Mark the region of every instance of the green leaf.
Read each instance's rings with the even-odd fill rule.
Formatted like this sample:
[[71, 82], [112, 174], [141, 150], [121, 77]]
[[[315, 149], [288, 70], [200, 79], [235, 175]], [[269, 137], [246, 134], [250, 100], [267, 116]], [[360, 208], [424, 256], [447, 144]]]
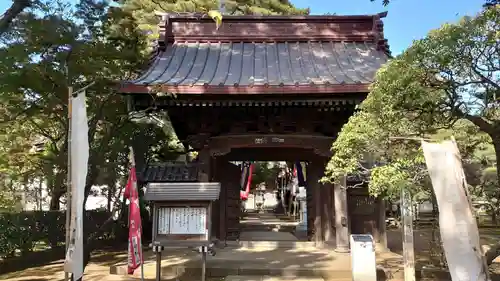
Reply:
[[216, 24], [216, 30], [217, 28], [218, 30], [222, 23], [222, 15], [219, 11], [215, 10], [211, 10], [208, 12], [208, 16], [212, 18], [212, 20], [214, 20]]

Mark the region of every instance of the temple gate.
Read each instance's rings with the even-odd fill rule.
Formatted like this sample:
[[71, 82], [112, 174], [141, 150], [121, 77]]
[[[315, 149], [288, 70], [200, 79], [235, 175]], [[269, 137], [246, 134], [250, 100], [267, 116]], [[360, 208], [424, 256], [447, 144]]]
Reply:
[[[373, 233], [377, 241], [382, 241], [379, 237], [380, 216], [383, 203], [372, 198], [362, 189], [346, 189], [350, 184], [346, 177], [342, 185], [323, 185], [318, 182], [331, 155], [330, 147], [341, 128], [366, 96], [376, 71], [389, 57], [388, 45], [383, 35], [382, 19], [386, 14], [360, 16], [225, 16], [219, 31], [210, 19], [185, 16], [164, 16], [161, 25], [161, 33], [156, 56], [142, 76], [135, 80], [123, 83], [120, 91], [130, 97], [130, 109], [134, 111], [150, 109], [166, 111], [178, 137], [185, 146], [198, 151], [198, 162], [170, 172], [169, 180], [151, 176], [151, 171], [163, 165], [163, 171], [173, 164], [156, 164], [145, 168], [143, 182], [187, 180], [218, 181], [222, 183], [220, 198], [214, 205], [212, 231], [221, 240], [237, 239], [239, 219], [239, 169], [229, 161], [309, 161], [307, 181], [308, 237], [319, 245], [334, 240], [339, 251], [348, 251], [349, 233]], [[160, 92], [176, 93], [176, 98], [158, 94]]]

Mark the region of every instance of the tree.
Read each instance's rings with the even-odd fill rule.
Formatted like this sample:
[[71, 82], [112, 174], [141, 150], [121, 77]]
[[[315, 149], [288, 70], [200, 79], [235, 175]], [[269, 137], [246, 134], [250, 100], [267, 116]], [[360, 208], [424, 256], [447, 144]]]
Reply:
[[[84, 22], [80, 24], [64, 16], [65, 6], [53, 5], [40, 16], [30, 12], [19, 16], [12, 26], [0, 51], [2, 55], [2, 82], [0, 99], [3, 103], [3, 121], [6, 131], [15, 124], [19, 131], [32, 136], [29, 140], [33, 146], [35, 141], [44, 146], [40, 153], [30, 153], [29, 149], [24, 151], [31, 160], [31, 166], [26, 173], [43, 170], [51, 197], [50, 209], [59, 209], [60, 199], [66, 193], [67, 139], [67, 107], [68, 85], [80, 87], [91, 81], [95, 81], [97, 85], [89, 90], [89, 138], [91, 145], [89, 164], [89, 176], [86, 192], [87, 196], [96, 182], [101, 163], [112, 160], [111, 163], [123, 163], [114, 159], [104, 159], [108, 150], [118, 148], [112, 144], [115, 140], [123, 147], [123, 138], [130, 138], [119, 134], [131, 132], [123, 127], [129, 126], [123, 98], [113, 93], [114, 84], [116, 80], [127, 78], [137, 66], [141, 57], [136, 50], [141, 44], [135, 41], [132, 47], [125, 46], [123, 42], [106, 39], [102, 29], [95, 28], [95, 24], [99, 22], [106, 27], [108, 18], [105, 5], [99, 2], [82, 1], [72, 16]], [[18, 172], [19, 165], [8, 164], [11, 170]], [[17, 160], [16, 155], [10, 154], [10, 159]], [[27, 165], [26, 161], [18, 164]]]
[[[388, 101], [392, 108], [413, 115], [415, 119], [427, 121], [427, 127], [432, 127], [434, 122], [438, 121], [445, 126], [449, 126], [458, 120], [468, 120], [478, 127], [480, 131], [485, 133], [491, 138], [496, 154], [496, 158], [500, 160], [500, 110], [499, 106], [500, 88], [500, 51], [499, 47], [500, 13], [500, 5], [483, 11], [477, 16], [473, 18], [465, 17], [457, 24], [445, 24], [440, 29], [433, 31], [425, 38], [416, 42], [399, 57], [389, 63], [387, 67], [380, 74], [374, 86], [372, 93], [387, 98], [392, 97]], [[500, 162], [497, 161], [497, 178], [500, 178], [498, 166]]]
[[[115, 186], [128, 176], [128, 146], [137, 146], [136, 157], [144, 163], [148, 162], [147, 158], [168, 159], [179, 153], [177, 144], [172, 142], [172, 137], [168, 131], [151, 124], [136, 124], [129, 119], [125, 98], [115, 92], [116, 82], [134, 78], [143, 67], [147, 56], [147, 41], [130, 14], [119, 8], [110, 8], [104, 0], [81, 0], [75, 7], [63, 3], [51, 2], [46, 6], [19, 14], [3, 37], [0, 46], [0, 154], [0, 168], [9, 184], [0, 186], [0, 192], [6, 187], [20, 186], [40, 176], [46, 179], [51, 198], [50, 209], [57, 210], [67, 190], [68, 123], [67, 116], [68, 87], [80, 88], [92, 81], [94, 85], [87, 90], [87, 110], [89, 118], [89, 135], [90, 149], [84, 201], [93, 193], [92, 186], [107, 184], [110, 197], [116, 194]], [[88, 237], [85, 246], [86, 265], [89, 261], [93, 237]], [[103, 230], [114, 218], [110, 217], [102, 228]], [[0, 193], [0, 203], [4, 202], [5, 193]], [[217, 17], [217, 13], [211, 13], [211, 17]]]
[[278, 162], [255, 162], [254, 164], [254, 168], [252, 180], [254, 187], [258, 186], [260, 184], [265, 184], [267, 188], [268, 187], [274, 185], [274, 182], [278, 173], [280, 169], [279, 164]]
[[[218, 5], [217, 1], [201, 0], [176, 1], [153, 0], [114, 0], [118, 4], [120, 10], [125, 14], [130, 15], [130, 17], [124, 17], [121, 22], [135, 22], [140, 30], [147, 34], [152, 47], [158, 38], [158, 28], [159, 20], [156, 12], [181, 13], [190, 13], [202, 16], [209, 11], [214, 9], [218, 9]], [[287, 0], [259, 0], [255, 1], [243, 0], [232, 0], [230, 1], [225, 1], [225, 6], [226, 14], [233, 15], [253, 14], [268, 15], [275, 15], [279, 14], [292, 15], [304, 15], [309, 14], [309, 9], [300, 9], [295, 7]]]
[[485, 4], [482, 6], [487, 7], [492, 7], [496, 5], [499, 5], [500, 4], [500, 0], [485, 0]]
[[371, 93], [361, 106], [361, 110], [355, 113], [343, 127], [332, 147], [334, 155], [327, 165], [323, 181], [335, 182], [347, 173], [363, 180], [361, 184], [366, 184], [371, 194], [375, 196], [381, 196], [388, 200], [398, 199], [401, 193], [401, 189], [407, 189], [415, 196], [422, 197], [422, 193], [426, 193], [424, 182], [425, 178], [423, 156], [419, 148], [419, 144], [412, 140], [399, 139], [398, 137], [407, 135], [411, 132], [419, 131], [424, 136], [420, 122], [414, 122], [397, 111], [385, 112], [384, 119], [380, 119], [377, 112], [372, 112], [366, 108], [377, 102]]
[[[145, 154], [154, 149], [164, 155], [166, 151], [158, 142], [165, 137], [164, 132], [153, 125], [140, 125], [129, 121], [125, 97], [115, 93], [116, 82], [133, 78], [143, 66], [146, 43], [134, 22], [120, 22], [124, 13], [118, 9], [109, 9], [105, 2], [90, 0], [81, 0], [76, 7], [68, 7], [57, 2], [43, 8], [20, 14], [12, 23], [0, 46], [0, 132], [0, 157], [0, 168], [13, 187], [20, 186], [36, 177], [44, 176], [51, 197], [50, 209], [58, 210], [67, 190], [68, 123], [67, 116], [68, 85], [79, 89], [91, 81], [96, 83], [87, 91], [87, 110], [89, 118], [89, 135], [90, 149], [84, 202], [93, 192], [93, 186], [107, 184], [110, 200], [117, 192], [114, 188], [127, 177], [128, 148], [140, 139]], [[96, 234], [85, 240], [85, 265], [89, 262]], [[112, 225], [113, 216], [101, 227], [102, 231]], [[8, 205], [3, 198], [6, 193], [0, 193], [0, 204]]]
[[13, 2], [11, 5], [7, 10], [2, 16], [0, 19], [0, 35], [7, 31], [10, 25], [15, 18], [27, 8], [32, 6], [37, 3], [36, 1], [32, 0], [13, 0]]
[[[401, 55], [391, 61], [379, 71], [371, 92], [361, 107], [361, 112], [355, 115], [343, 129], [334, 147], [335, 151], [343, 149], [342, 142], [354, 142], [347, 134], [356, 131], [357, 126], [364, 126], [368, 133], [364, 141], [369, 143], [371, 139], [385, 141], [391, 136], [420, 137], [426, 134], [434, 133], [437, 129], [450, 128], [459, 120], [466, 120], [474, 124], [482, 132], [489, 136], [495, 149], [496, 159], [500, 159], [500, 113], [498, 97], [500, 93], [499, 76], [499, 53], [500, 7], [487, 9], [474, 18], [465, 17], [457, 24], [445, 24], [440, 29], [430, 32], [426, 38], [417, 41]], [[341, 157], [337, 162], [345, 161], [350, 163], [351, 171], [354, 160], [343, 159], [349, 155], [339, 154], [333, 158]], [[383, 126], [376, 120], [383, 120], [394, 127]], [[498, 179], [500, 170], [496, 161]], [[388, 130], [380, 134], [381, 127]], [[386, 151], [390, 148], [386, 143]], [[363, 120], [369, 123], [362, 124]]]
[[[403, 187], [415, 196], [430, 195], [430, 187], [419, 143], [420, 138], [437, 140], [452, 136], [456, 137], [470, 184], [480, 189], [479, 194], [492, 201], [492, 196], [499, 196], [498, 175], [500, 140], [499, 75], [500, 71], [499, 58], [500, 43], [498, 31], [500, 26], [499, 6], [485, 10], [473, 18], [463, 18], [458, 24], [447, 24], [429, 34], [426, 38], [416, 41], [404, 53], [388, 62], [377, 74], [371, 92], [341, 131], [332, 148], [334, 155], [328, 165], [324, 180], [334, 181], [346, 174], [359, 174], [364, 176], [371, 194], [388, 198], [398, 197]], [[489, 262], [497, 256], [498, 247], [494, 247], [486, 254]], [[491, 192], [491, 166], [495, 166], [495, 192]], [[496, 160], [490, 155], [485, 159], [488, 148], [495, 152]]]
[[[382, 4], [385, 6], [390, 5], [388, 4], [392, 1], [388, 0], [382, 0]], [[378, 1], [376, 0], [369, 0], [372, 2]]]
[[[217, 1], [198, 0], [180, 1], [145, 0], [117, 0], [116, 2], [121, 4], [126, 10], [141, 7], [140, 17], [155, 11], [187, 13], [205, 13], [211, 10], [218, 10], [218, 5]], [[309, 13], [309, 9], [301, 9], [297, 8], [287, 0], [259, 0], [255, 1], [241, 0], [231, 0], [229, 1], [225, 1], [225, 9], [227, 14], [232, 15], [252, 14], [261, 15], [277, 15], [281, 14], [290, 15], [303, 15]]]
[[[500, 0], [485, 0], [483, 7], [491, 7], [500, 4]], [[390, 4], [391, 0], [382, 0], [382, 4], [385, 6], [388, 6]], [[372, 2], [378, 1], [376, 0], [369, 0]]]

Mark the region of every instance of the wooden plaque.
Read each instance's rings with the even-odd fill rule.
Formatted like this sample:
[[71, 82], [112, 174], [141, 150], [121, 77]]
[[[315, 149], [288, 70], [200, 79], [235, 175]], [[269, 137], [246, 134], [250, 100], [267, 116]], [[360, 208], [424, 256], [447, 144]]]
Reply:
[[158, 208], [157, 223], [157, 237], [163, 240], [188, 241], [207, 241], [209, 238], [208, 210], [207, 206], [195, 206], [191, 207], [179, 206], [163, 206]]

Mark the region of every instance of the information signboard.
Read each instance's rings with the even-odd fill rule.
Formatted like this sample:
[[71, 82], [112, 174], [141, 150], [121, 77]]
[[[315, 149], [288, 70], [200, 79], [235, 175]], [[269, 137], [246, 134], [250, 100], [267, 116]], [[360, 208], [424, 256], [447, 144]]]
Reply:
[[158, 209], [158, 226], [157, 230], [158, 235], [182, 235], [195, 235], [203, 239], [208, 239], [207, 209], [206, 207], [162, 207]]

